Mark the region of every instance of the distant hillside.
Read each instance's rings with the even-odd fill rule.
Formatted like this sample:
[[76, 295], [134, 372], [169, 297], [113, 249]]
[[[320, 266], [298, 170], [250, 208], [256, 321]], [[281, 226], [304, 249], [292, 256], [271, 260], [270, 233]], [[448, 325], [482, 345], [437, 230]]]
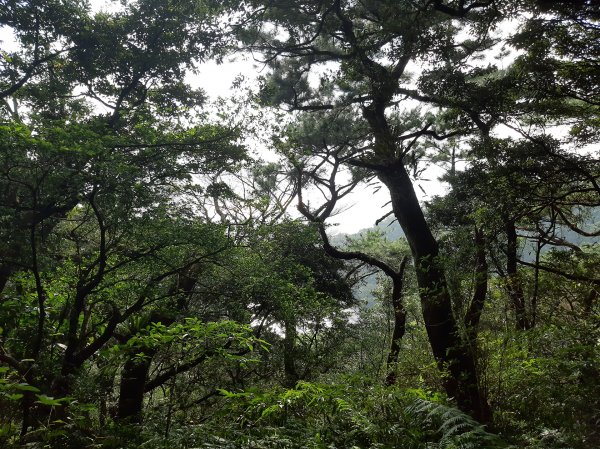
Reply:
[[[594, 245], [600, 243], [600, 237], [596, 236], [592, 237], [586, 237], [576, 232], [565, 226], [557, 225], [556, 236], [576, 246]], [[594, 231], [600, 229], [600, 206], [592, 209], [588, 218], [581, 226], [582, 229], [588, 231]], [[527, 240], [523, 247], [522, 254], [523, 260], [530, 262], [535, 259], [536, 246], [536, 242], [532, 240]], [[545, 245], [542, 249], [542, 254], [547, 252], [554, 248], [562, 248], [551, 245]]]
[[388, 217], [378, 225], [368, 228], [363, 229], [355, 233], [351, 234], [339, 233], [330, 237], [331, 243], [337, 246], [343, 246], [348, 238], [353, 239], [360, 238], [361, 235], [373, 230], [380, 230], [389, 241], [394, 241], [399, 238], [404, 237], [404, 233], [396, 220], [392, 217]]
[[[330, 240], [332, 244], [339, 248], [343, 248], [348, 239], [356, 239], [370, 231], [375, 230], [381, 231], [388, 241], [394, 241], [400, 238], [404, 237], [404, 233], [396, 220], [392, 217], [388, 217], [383, 222], [376, 226], [364, 229], [356, 233], [350, 234], [344, 234], [342, 233], [331, 236]], [[600, 242], [600, 237], [586, 237], [566, 227], [558, 226], [557, 235], [568, 242], [579, 246], [596, 244]], [[366, 278], [364, 284], [356, 288], [356, 294], [359, 299], [363, 299], [369, 302], [373, 300], [373, 291], [377, 285], [376, 275], [371, 275]], [[536, 243], [532, 240], [528, 240], [523, 244], [521, 257], [524, 261], [531, 262], [535, 260]], [[600, 228], [600, 208], [594, 208], [589, 218], [583, 226], [587, 230], [595, 230]], [[547, 252], [556, 247], [547, 244], [542, 250], [542, 254]]]
[[[350, 234], [339, 233], [330, 237], [331, 244], [341, 249], [346, 245], [348, 239], [359, 239], [364, 234], [370, 231], [379, 230], [388, 241], [394, 241], [404, 236], [404, 233], [396, 220], [392, 217], [388, 217], [378, 225], [370, 228], [366, 228], [361, 230], [356, 233]], [[366, 301], [371, 304], [374, 298], [373, 293], [377, 286], [377, 275], [373, 274], [365, 278], [362, 284], [355, 288], [355, 294], [358, 299]]]

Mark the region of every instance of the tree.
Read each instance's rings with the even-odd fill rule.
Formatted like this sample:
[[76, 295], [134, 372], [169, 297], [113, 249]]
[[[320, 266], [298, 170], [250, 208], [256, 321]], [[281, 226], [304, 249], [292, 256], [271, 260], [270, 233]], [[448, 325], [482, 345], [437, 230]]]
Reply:
[[[219, 5], [192, 3], [137, 2], [126, 5], [119, 13], [91, 15], [87, 6], [74, 2], [61, 3], [55, 11], [47, 4], [12, 2], [0, 18], [14, 33], [20, 48], [4, 56], [1, 85], [4, 104], [1, 179], [2, 246], [0, 288], [4, 295], [20, 297], [27, 303], [35, 297], [35, 307], [10, 317], [15, 327], [5, 329], [1, 357], [27, 383], [50, 397], [63, 398], [71, 394], [80, 369], [120, 333], [119, 328], [129, 319], [149, 309], [157, 300], [169, 301], [167, 283], [210, 255], [199, 249], [212, 244], [211, 253], [218, 254], [229, 247], [223, 228], [193, 222], [193, 211], [177, 205], [186, 191], [197, 191], [194, 179], [227, 167], [231, 169], [246, 158], [244, 149], [237, 143], [238, 131], [211, 124], [190, 126], [186, 120], [197, 118], [205, 96], [184, 83], [185, 68], [191, 69], [198, 58], [219, 53], [222, 34], [215, 32]], [[30, 414], [36, 396], [30, 390], [23, 399], [22, 436], [33, 423]], [[112, 286], [122, 284], [129, 286], [121, 292]], [[105, 114], [93, 105], [100, 105], [110, 112]], [[33, 338], [23, 338], [26, 329]]]
[[352, 272], [347, 274], [348, 268], [341, 262], [324, 254], [320, 249], [318, 232], [313, 226], [296, 220], [287, 219], [280, 222], [259, 226], [244, 233], [243, 246], [239, 256], [239, 263], [224, 272], [222, 291], [227, 293], [227, 297], [220, 299], [221, 304], [227, 304], [230, 312], [243, 305], [247, 321], [261, 323], [262, 337], [272, 345], [270, 353], [266, 355], [268, 363], [262, 369], [265, 378], [275, 378], [287, 386], [292, 387], [300, 380], [313, 379], [321, 373], [340, 370], [338, 357], [334, 356], [337, 342], [346, 334], [348, 309], [354, 305], [355, 300], [350, 288], [353, 279]]
[[[339, 170], [344, 160], [344, 153], [349, 143], [342, 131], [342, 121], [336, 116], [328, 122], [316, 123], [309, 119], [289, 128], [284, 141], [279, 142], [279, 149], [288, 157], [297, 177], [298, 210], [317, 228], [322, 240], [325, 254], [340, 260], [351, 261], [361, 264], [353, 268], [358, 272], [364, 264], [371, 269], [381, 270], [392, 282], [391, 302], [394, 313], [394, 330], [387, 364], [388, 376], [386, 381], [392, 385], [395, 381], [393, 366], [397, 363], [401, 340], [405, 331], [406, 312], [403, 301], [404, 274], [408, 259], [408, 255], [403, 255], [402, 260], [397, 264], [389, 254], [374, 254], [369, 247], [364, 248], [356, 247], [351, 250], [341, 250], [332, 245], [328, 236], [325, 221], [333, 214], [338, 201], [350, 193], [357, 184], [364, 181], [364, 173], [358, 170], [352, 173], [353, 177], [346, 183], [338, 185]], [[311, 187], [321, 194], [321, 204], [310, 206], [308, 201], [304, 200], [305, 196], [304, 189], [310, 191]], [[304, 154], [311, 155], [304, 158]]]
[[[200, 445], [316, 446], [439, 445], [500, 445], [482, 426], [452, 407], [453, 402], [482, 423], [491, 422], [517, 446], [582, 447], [597, 446], [599, 300], [598, 202], [600, 169], [595, 146], [598, 141], [598, 7], [592, 2], [417, 0], [246, 1], [125, 1], [112, 12], [92, 13], [85, 1], [5, 1], [0, 9], [0, 26], [14, 34], [15, 45], [2, 51], [0, 67], [0, 445], [196, 447]], [[279, 106], [278, 112], [235, 99], [207, 112], [204, 91], [191, 88], [185, 79], [205, 59], [219, 60], [242, 42], [270, 67], [255, 98], [261, 106]], [[397, 221], [406, 237], [390, 243], [377, 239], [375, 232], [343, 246], [328, 232], [337, 212], [360, 189], [385, 190], [391, 200], [374, 222]], [[383, 306], [356, 314], [353, 286], [366, 272], [378, 269], [385, 277], [376, 294]], [[448, 165], [445, 195], [421, 204], [414, 186], [432, 164]], [[249, 136], [262, 144], [265, 134], [282, 157], [278, 163], [252, 160], [242, 142]], [[287, 209], [295, 200], [306, 221], [289, 218]]]
[[[386, 278], [378, 280], [381, 305], [391, 310], [391, 334], [389, 340], [389, 349], [386, 360], [386, 385], [394, 385], [397, 380], [397, 371], [402, 345], [402, 340], [406, 332], [407, 308], [405, 301], [408, 280], [413, 280], [407, 275], [406, 270], [409, 259], [409, 250], [403, 238], [390, 243], [376, 230], [361, 235], [356, 239], [347, 240], [345, 251], [336, 250], [330, 245], [326, 247], [326, 251], [330, 251], [343, 258], [352, 256], [375, 269], [377, 265], [369, 263], [369, 259], [383, 266], [387, 265], [387, 269], [382, 271]], [[398, 268], [393, 267], [400, 260]]]
[[[597, 74], [590, 67], [594, 60], [593, 51], [584, 44], [597, 38], [598, 10], [584, 2], [552, 5], [545, 2], [527, 2], [523, 10], [534, 13], [506, 40], [518, 49], [526, 51], [504, 70], [491, 66], [484, 71], [466, 76], [457, 70], [432, 72], [423, 81], [422, 87], [431, 101], [452, 105], [455, 115], [469, 112], [462, 104], [476, 105], [485, 98], [485, 110], [493, 125], [479, 139], [463, 144], [463, 157], [468, 161], [469, 169], [446, 177], [453, 189], [446, 201], [446, 223], [456, 222], [452, 208], [461, 207], [461, 217], [469, 217], [473, 225], [484, 227], [496, 272], [505, 279], [506, 290], [515, 311], [515, 324], [518, 329], [532, 328], [536, 321], [537, 285], [528, 301], [525, 294], [519, 266], [535, 268], [535, 285], [541, 270], [548, 270], [572, 278], [570, 271], [546, 266], [540, 262], [541, 253], [553, 247], [582, 251], [575, 241], [596, 235], [595, 229], [583, 229], [570, 221], [569, 216], [582, 225], [597, 202], [598, 161], [586, 146], [595, 141], [594, 123], [598, 113], [591, 87]], [[535, 246], [533, 262], [520, 253], [524, 241], [527, 246]], [[512, 137], [499, 136], [502, 128], [512, 130]], [[581, 281], [595, 283], [594, 279], [579, 277]], [[565, 238], [565, 231], [579, 236]]]
[[[287, 3], [268, 3], [264, 18], [275, 30], [270, 34], [257, 31], [251, 34], [253, 46], [262, 51], [275, 70], [266, 87], [264, 99], [286, 104], [295, 110], [316, 111], [332, 111], [323, 119], [330, 120], [341, 113], [348, 119], [346, 129], [353, 140], [340, 158], [344, 166], [360, 167], [376, 177], [389, 191], [393, 211], [407, 238], [415, 264], [422, 301], [422, 309], [433, 353], [441, 369], [447, 370], [446, 391], [463, 408], [484, 421], [489, 419], [489, 410], [477, 387], [475, 361], [454, 315], [436, 239], [424, 217], [408, 172], [427, 148], [429, 140], [443, 140], [449, 137], [469, 133], [476, 127], [486, 130], [485, 111], [471, 110], [470, 121], [448, 121], [409, 107], [397, 114], [391, 112], [402, 99], [425, 100], [412, 86], [407, 68], [411, 62], [427, 64], [433, 69], [468, 60], [485, 50], [491, 44], [487, 32], [499, 13], [491, 3], [445, 4], [441, 2], [415, 3], [379, 2], [367, 5], [334, 1], [318, 4], [308, 2], [291, 6]], [[319, 73], [319, 90], [312, 88], [308, 80], [309, 73]], [[473, 32], [477, 39], [460, 39], [458, 33], [460, 29]], [[327, 69], [314, 72], [319, 66]]]
[[[76, 145], [78, 149], [73, 154], [63, 151], [56, 160], [44, 162], [57, 165], [51, 170], [64, 170], [64, 176], [56, 174], [57, 186], [44, 185], [44, 192], [53, 192], [56, 197], [41, 198], [24, 210], [10, 182], [4, 186], [4, 207], [16, 214], [13, 218], [15, 227], [26, 228], [32, 217], [36, 223], [45, 222], [45, 232], [50, 232], [52, 219], [61, 218], [77, 204], [77, 198], [84, 185], [75, 185], [82, 179], [77, 173], [90, 163], [100, 147], [116, 152], [149, 152], [148, 164], [160, 153], [168, 155], [172, 146], [178, 144], [183, 152], [198, 149], [196, 132], [181, 123], [182, 116], [196, 116], [204, 98], [201, 91], [195, 91], [183, 83], [184, 68], [192, 68], [197, 60], [220, 51], [219, 43], [223, 35], [215, 31], [218, 5], [201, 5], [193, 2], [177, 5], [147, 2], [131, 3], [119, 13], [91, 15], [89, 8], [77, 2], [62, 2], [58, 5], [35, 2], [10, 2], [0, 15], [1, 23], [14, 33], [19, 48], [4, 55], [2, 77], [5, 132], [19, 138], [26, 137], [28, 133], [54, 133], [46, 142], [52, 146], [57, 139], [65, 147]], [[4, 286], [8, 277], [17, 267], [9, 261], [2, 261], [0, 287]], [[2, 171], [7, 174], [18, 164], [32, 162], [16, 160], [15, 146]], [[22, 245], [14, 239], [7, 253], [20, 254]], [[94, 104], [100, 104], [109, 111], [107, 115], [92, 109]], [[218, 132], [210, 135], [204, 145], [219, 140]], [[24, 141], [17, 141], [20, 151], [26, 153]], [[194, 29], [194, 33], [183, 32], [184, 24]], [[5, 146], [10, 147], [12, 142], [6, 134]], [[85, 150], [87, 139], [94, 141]], [[169, 134], [167, 130], [180, 131]]]

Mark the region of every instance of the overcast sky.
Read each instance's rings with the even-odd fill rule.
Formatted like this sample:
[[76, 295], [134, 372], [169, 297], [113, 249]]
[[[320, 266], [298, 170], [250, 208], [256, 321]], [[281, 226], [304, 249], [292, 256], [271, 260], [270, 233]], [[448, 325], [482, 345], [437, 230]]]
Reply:
[[[340, 213], [330, 219], [331, 224], [338, 224], [329, 230], [333, 233], [355, 233], [362, 229], [374, 226], [376, 220], [385, 214], [390, 208], [385, 204], [390, 200], [387, 192], [382, 187], [377, 194], [372, 186], [358, 189], [356, 193], [350, 196], [340, 203]], [[231, 95], [232, 84], [238, 75], [242, 75], [248, 80], [252, 80], [259, 76], [261, 69], [260, 65], [249, 58], [236, 57], [227, 59], [220, 65], [213, 62], [201, 64], [199, 74], [188, 77], [188, 81], [194, 86], [203, 88], [212, 101], [220, 97], [226, 98]], [[426, 180], [419, 181], [415, 187], [418, 196], [423, 200], [442, 193], [444, 188], [436, 179], [443, 172], [439, 170], [429, 170], [425, 175]], [[103, 10], [108, 11], [117, 9], [121, 6], [120, 2], [112, 0], [91, 0], [92, 9], [98, 11]], [[11, 34], [8, 30], [0, 28], [0, 50], [9, 51], [14, 46]], [[273, 159], [273, 155], [265, 155], [267, 159]]]
[[[351, 234], [375, 225], [375, 221], [381, 217], [390, 210], [388, 193], [384, 187], [377, 189], [371, 187], [361, 186], [356, 192], [344, 200], [340, 201], [339, 214], [329, 220], [329, 224], [336, 224], [329, 230], [333, 233], [344, 233]], [[194, 85], [205, 89], [209, 97], [213, 100], [220, 96], [226, 98], [232, 94], [232, 84], [238, 75], [242, 75], [248, 80], [256, 79], [260, 74], [261, 68], [260, 64], [248, 58], [244, 59], [239, 57], [226, 60], [221, 64], [210, 62], [201, 65], [199, 75], [190, 77], [189, 81]], [[423, 177], [415, 185], [415, 189], [418, 196], [423, 202], [433, 196], [443, 194], [445, 187], [437, 180], [444, 172], [438, 167], [433, 167], [424, 173]], [[272, 160], [272, 155], [262, 154]]]

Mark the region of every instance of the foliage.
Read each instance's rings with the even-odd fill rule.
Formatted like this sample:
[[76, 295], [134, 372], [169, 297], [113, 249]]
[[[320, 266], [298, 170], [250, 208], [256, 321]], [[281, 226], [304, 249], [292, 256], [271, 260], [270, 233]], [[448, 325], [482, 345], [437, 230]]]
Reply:
[[[234, 447], [252, 447], [256, 445], [263, 447], [273, 447], [277, 444], [292, 448], [348, 447], [390, 448], [400, 446], [410, 448], [430, 447], [449, 448], [488, 447], [505, 447], [497, 437], [486, 432], [483, 427], [456, 409], [442, 404], [439, 397], [430, 395], [420, 390], [403, 390], [396, 388], [384, 388], [370, 384], [368, 378], [346, 378], [343, 384], [325, 384], [299, 383], [295, 389], [279, 391], [249, 391], [242, 393], [222, 392], [243, 414], [235, 420], [240, 429], [239, 441], [235, 443], [229, 438]], [[270, 438], [262, 439], [266, 433], [272, 434]]]
[[[125, 0], [99, 12], [81, 0], [7, 0], [0, 6], [0, 28], [7, 41], [0, 54], [0, 446], [10, 448], [484, 448], [579, 449], [600, 446], [600, 335], [598, 107], [598, 7], [592, 1], [324, 0], [244, 0]], [[257, 88], [215, 106], [208, 103], [209, 85], [194, 87], [189, 75], [198, 75], [203, 61], [221, 61], [242, 49], [265, 63]], [[390, 201], [378, 222], [398, 221], [394, 239], [375, 229], [352, 239], [330, 237], [328, 223], [360, 191], [388, 193]], [[444, 169], [445, 194], [422, 202], [416, 182], [430, 176], [433, 165]], [[280, 159], [254, 157], [247, 147], [269, 145]], [[359, 285], [370, 275], [372, 293]], [[297, 201], [302, 220], [290, 207]]]

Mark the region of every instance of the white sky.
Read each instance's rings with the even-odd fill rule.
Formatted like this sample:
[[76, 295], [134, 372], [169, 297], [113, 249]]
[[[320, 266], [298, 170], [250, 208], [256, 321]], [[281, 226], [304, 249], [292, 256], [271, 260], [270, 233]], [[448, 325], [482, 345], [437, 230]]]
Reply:
[[[384, 187], [374, 194], [374, 188], [365, 187], [359, 189], [340, 203], [340, 213], [330, 220], [331, 224], [338, 224], [332, 229], [332, 233], [355, 233], [361, 230], [375, 225], [375, 221], [390, 210], [388, 193]], [[242, 75], [248, 80], [256, 79], [260, 74], [261, 65], [248, 58], [238, 57], [227, 59], [220, 65], [212, 61], [200, 65], [199, 75], [188, 77], [187, 81], [195, 87], [200, 87], [204, 89], [211, 100], [221, 97], [226, 98], [230, 96], [232, 91], [231, 87], [237, 76]], [[423, 175], [429, 180], [419, 181], [415, 186], [416, 193], [422, 201], [443, 193], [445, 188], [437, 179], [443, 172], [439, 169], [434, 168]], [[113, 10], [120, 8], [120, 2], [113, 0], [90, 0], [93, 10]], [[272, 155], [262, 154], [266, 159], [273, 159]]]
[[[329, 220], [329, 224], [336, 225], [329, 231], [334, 234], [339, 233], [353, 234], [363, 229], [373, 227], [376, 221], [390, 210], [389, 201], [389, 194], [384, 186], [376, 192], [375, 187], [360, 186], [355, 192], [339, 202], [339, 213]], [[231, 87], [237, 76], [242, 75], [250, 82], [261, 74], [261, 65], [247, 58], [238, 57], [229, 59], [220, 64], [211, 61], [200, 66], [199, 75], [189, 77], [188, 81], [196, 87], [201, 87], [205, 89], [211, 100], [221, 97], [228, 98], [232, 93]], [[445, 186], [437, 180], [445, 172], [440, 168], [434, 166], [427, 170], [415, 185], [415, 190], [420, 200], [425, 201], [436, 195], [442, 195], [445, 191]], [[261, 156], [269, 160], [273, 159], [273, 155], [262, 153]], [[298, 215], [295, 210], [291, 210], [292, 215]], [[320, 200], [315, 199], [315, 204]]]
[[[365, 187], [359, 189], [340, 203], [340, 213], [329, 221], [338, 225], [331, 229], [332, 233], [355, 233], [362, 229], [374, 226], [376, 220], [390, 210], [388, 193], [384, 186], [376, 193], [374, 187]], [[188, 76], [187, 81], [194, 86], [203, 88], [211, 100], [221, 97], [226, 98], [230, 96], [232, 92], [231, 86], [238, 75], [243, 75], [246, 79], [251, 81], [260, 75], [260, 65], [247, 58], [238, 57], [225, 60], [221, 65], [211, 61], [200, 65], [199, 75]], [[436, 179], [444, 172], [440, 169], [435, 167], [424, 172], [423, 179], [415, 183], [415, 189], [418, 196], [422, 201], [443, 193], [446, 188]], [[91, 5], [94, 11], [113, 11], [121, 7], [120, 2], [113, 0], [91, 0]], [[10, 50], [12, 38], [7, 29], [0, 29], [0, 50]], [[272, 155], [263, 154], [266, 159], [273, 159]]]
[[[374, 226], [376, 220], [382, 216], [390, 209], [384, 205], [389, 201], [389, 196], [383, 187], [378, 193], [374, 193], [374, 188], [358, 188], [355, 193], [340, 203], [340, 213], [330, 220], [331, 224], [338, 224], [330, 230], [334, 233], [355, 233], [362, 229]], [[226, 61], [219, 65], [214, 62], [209, 62], [201, 65], [199, 75], [189, 79], [191, 84], [205, 89], [209, 97], [213, 100], [220, 96], [226, 98], [231, 95], [231, 85], [239, 74], [251, 80], [259, 76], [260, 66], [252, 61], [238, 59], [233, 61]], [[431, 176], [434, 180], [418, 182], [429, 195], [442, 193], [443, 189], [440, 183], [435, 180], [436, 176]], [[421, 199], [425, 198], [422, 191], [417, 188], [417, 193]], [[268, 159], [273, 159], [273, 155], [264, 154], [260, 155]], [[291, 215], [297, 215], [293, 209]]]

